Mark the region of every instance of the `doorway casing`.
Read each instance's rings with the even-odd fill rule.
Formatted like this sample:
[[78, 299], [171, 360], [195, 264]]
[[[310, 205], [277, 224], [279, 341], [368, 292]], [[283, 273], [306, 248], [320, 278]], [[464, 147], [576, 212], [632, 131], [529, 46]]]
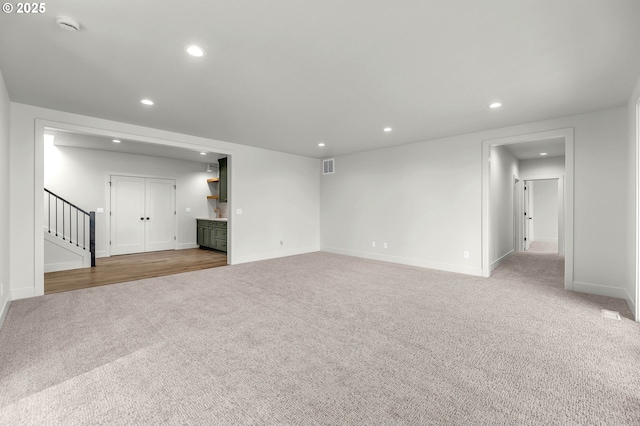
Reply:
[[564, 212], [565, 234], [565, 268], [564, 275], [565, 279], [564, 288], [568, 290], [573, 290], [573, 278], [574, 252], [573, 247], [574, 217], [574, 128], [565, 128], [555, 130], [484, 140], [482, 144], [482, 276], [487, 277], [491, 276], [490, 253], [491, 244], [490, 237], [490, 159], [491, 147], [561, 138], [564, 138], [565, 146], [565, 189], [564, 193], [565, 207]]
[[[34, 141], [34, 223], [34, 285], [33, 294], [26, 297], [40, 296], [44, 295], [44, 233], [40, 232], [43, 228], [43, 218], [41, 213], [44, 209], [44, 200], [42, 196], [44, 188], [44, 139], [45, 129], [50, 128], [78, 133], [82, 133], [117, 138], [145, 143], [178, 147], [194, 151], [212, 150], [211, 146], [200, 145], [178, 141], [162, 139], [157, 137], [134, 134], [113, 129], [89, 127], [77, 124], [65, 123], [36, 118], [35, 122]], [[233, 212], [233, 185], [235, 177], [235, 170], [233, 166], [234, 152], [226, 149], [214, 148], [215, 152], [227, 155], [229, 166], [228, 191], [230, 195], [228, 205], [228, 211]], [[234, 227], [235, 222], [230, 216], [228, 222], [228, 264], [234, 264], [235, 260]]]

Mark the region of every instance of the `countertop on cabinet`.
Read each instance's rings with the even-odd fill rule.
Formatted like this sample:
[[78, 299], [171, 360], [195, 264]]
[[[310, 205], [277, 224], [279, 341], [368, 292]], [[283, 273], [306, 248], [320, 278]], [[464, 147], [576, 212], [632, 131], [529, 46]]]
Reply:
[[197, 220], [203, 220], [218, 221], [222, 221], [227, 222], [228, 220], [228, 218], [220, 218], [198, 217]]

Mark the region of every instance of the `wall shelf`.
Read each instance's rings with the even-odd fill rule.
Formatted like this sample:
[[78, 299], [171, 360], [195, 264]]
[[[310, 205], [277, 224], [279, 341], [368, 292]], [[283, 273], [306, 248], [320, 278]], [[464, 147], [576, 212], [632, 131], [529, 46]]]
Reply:
[[207, 196], [207, 199], [219, 199], [219, 196], [217, 195], [211, 195]]
[[208, 181], [206, 182], [211, 183], [218, 182], [221, 180], [218, 178], [211, 178], [206, 180]]

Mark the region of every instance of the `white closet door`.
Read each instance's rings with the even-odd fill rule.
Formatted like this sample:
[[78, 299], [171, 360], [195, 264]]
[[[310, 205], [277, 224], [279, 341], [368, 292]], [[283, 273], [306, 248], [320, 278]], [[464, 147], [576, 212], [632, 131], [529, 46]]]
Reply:
[[112, 176], [111, 183], [111, 255], [145, 252], [145, 179], [141, 178], [124, 176]]
[[146, 178], [146, 208], [145, 221], [146, 225], [145, 236], [145, 251], [174, 250], [175, 201], [174, 180], [164, 179]]

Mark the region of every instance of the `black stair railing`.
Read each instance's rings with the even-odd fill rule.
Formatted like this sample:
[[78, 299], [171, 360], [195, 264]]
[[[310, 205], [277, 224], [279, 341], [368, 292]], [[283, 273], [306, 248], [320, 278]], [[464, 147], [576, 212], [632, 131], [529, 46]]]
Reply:
[[95, 267], [95, 212], [88, 212], [52, 192], [48, 189], [44, 188], [46, 198], [45, 203], [47, 211], [47, 228], [48, 232], [70, 243], [90, 252], [91, 258], [91, 266]]

